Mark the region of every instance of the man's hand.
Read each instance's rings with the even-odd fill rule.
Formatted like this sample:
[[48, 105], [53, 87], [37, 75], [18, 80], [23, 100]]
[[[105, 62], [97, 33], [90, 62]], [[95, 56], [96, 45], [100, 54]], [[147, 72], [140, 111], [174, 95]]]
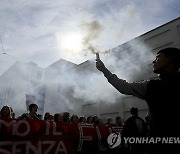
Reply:
[[103, 72], [107, 69], [106, 68], [103, 62], [99, 59], [97, 60], [96, 61], [96, 67], [99, 71]]

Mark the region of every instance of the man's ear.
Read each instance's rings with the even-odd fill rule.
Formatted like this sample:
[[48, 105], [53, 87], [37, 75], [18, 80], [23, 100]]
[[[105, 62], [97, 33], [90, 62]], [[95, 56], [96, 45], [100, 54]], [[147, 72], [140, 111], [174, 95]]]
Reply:
[[168, 58], [169, 64], [173, 65], [174, 67], [178, 67], [177, 66], [176, 62], [175, 57], [171, 56], [169, 57]]

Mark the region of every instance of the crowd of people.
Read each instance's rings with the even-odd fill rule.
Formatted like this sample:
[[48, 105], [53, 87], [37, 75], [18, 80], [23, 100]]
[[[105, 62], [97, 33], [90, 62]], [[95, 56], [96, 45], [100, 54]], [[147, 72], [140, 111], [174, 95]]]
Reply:
[[15, 114], [12, 108], [8, 106], [3, 106], [0, 111], [0, 118], [8, 118], [26, 120], [30, 120], [28, 119], [34, 120], [32, 119], [40, 120], [44, 120], [58, 122], [70, 123], [74, 122], [81, 123], [95, 124], [102, 125], [112, 125], [123, 126], [123, 122], [120, 116], [118, 116], [114, 119], [113, 119], [109, 117], [105, 120], [100, 118], [96, 115], [86, 116], [88, 117], [83, 116], [79, 116], [75, 114], [72, 114], [72, 115], [68, 112], [59, 113], [55, 113], [53, 116], [50, 112], [46, 112], [43, 116], [39, 114], [38, 113], [38, 105], [36, 104], [30, 104], [28, 108], [28, 112], [21, 115], [17, 117], [15, 117]]
[[[81, 123], [97, 125], [105, 126], [110, 127], [119, 127], [118, 131], [121, 133], [122, 137], [132, 137], [147, 136], [148, 132], [148, 123], [144, 120], [138, 116], [138, 108], [131, 107], [130, 112], [131, 116], [126, 120], [124, 122], [120, 116], [115, 117], [115, 119], [109, 117], [108, 116], [106, 120], [100, 118], [96, 115], [86, 116], [88, 117], [83, 116], [79, 116], [75, 114], [72, 114], [72, 115], [68, 112], [59, 113], [55, 113], [53, 116], [50, 112], [46, 112], [42, 118], [42, 115], [38, 114], [38, 108], [37, 104], [30, 104], [28, 110], [28, 112], [21, 115], [17, 117], [16, 118], [12, 108], [8, 106], [3, 106], [0, 111], [0, 118], [4, 119], [9, 118], [23, 120], [41, 120], [52, 121], [58, 123], [65, 123], [69, 124], [74, 123]], [[126, 149], [127, 151], [132, 149], [132, 147], [135, 149], [132, 150], [136, 150], [133, 146], [127, 146]]]

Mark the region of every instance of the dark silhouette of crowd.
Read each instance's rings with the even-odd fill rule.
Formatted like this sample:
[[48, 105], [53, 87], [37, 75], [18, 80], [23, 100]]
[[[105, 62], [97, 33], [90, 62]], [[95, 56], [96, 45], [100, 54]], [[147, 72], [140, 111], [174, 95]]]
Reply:
[[[68, 112], [63, 112], [55, 113], [54, 115], [49, 112], [45, 112], [43, 116], [39, 114], [38, 113], [38, 105], [36, 104], [30, 104], [28, 108], [28, 111], [24, 113], [19, 116], [15, 117], [15, 114], [12, 108], [6, 105], [1, 108], [0, 113], [0, 118], [9, 118], [23, 120], [42, 120], [58, 122], [71, 123], [85, 123], [90, 124], [101, 125], [99, 124], [111, 126], [112, 125], [119, 126], [123, 126], [123, 122], [120, 116], [117, 116], [115, 122], [114, 122], [113, 118], [108, 118], [104, 120], [100, 118], [96, 115], [91, 115], [86, 117], [81, 115], [82, 116], [75, 115], [77, 114], [72, 114], [72, 115]], [[111, 122], [108, 121], [111, 119]]]
[[[131, 137], [140, 136], [146, 136], [148, 133], [148, 126], [145, 121], [138, 116], [138, 108], [131, 107], [130, 112], [132, 116], [127, 119], [127, 120], [123, 122], [122, 118], [119, 116], [115, 117], [115, 119], [108, 117], [104, 120], [100, 118], [96, 115], [91, 115], [86, 117], [84, 116], [79, 116], [75, 114], [72, 114], [72, 116], [69, 112], [57, 113], [56, 112], [53, 116], [50, 112], [45, 112], [45, 113], [42, 119], [42, 115], [38, 114], [38, 106], [35, 104], [30, 104], [28, 108], [28, 112], [16, 117], [12, 108], [8, 106], [3, 106], [1, 110], [0, 111], [0, 118], [4, 119], [9, 118], [13, 119], [26, 120], [41, 120], [50, 121], [58, 123], [65, 123], [69, 124], [76, 123], [82, 124], [82, 123], [86, 124], [99, 125], [103, 125], [103, 126], [119, 128], [119, 129], [115, 130], [119, 132], [122, 134], [122, 137], [127, 136], [133, 136]], [[122, 152], [122, 148], [124, 153], [126, 153], [131, 152], [130, 146], [124, 145], [118, 148], [111, 151], [114, 153], [119, 152], [123, 153]], [[141, 126], [144, 125], [144, 127]]]

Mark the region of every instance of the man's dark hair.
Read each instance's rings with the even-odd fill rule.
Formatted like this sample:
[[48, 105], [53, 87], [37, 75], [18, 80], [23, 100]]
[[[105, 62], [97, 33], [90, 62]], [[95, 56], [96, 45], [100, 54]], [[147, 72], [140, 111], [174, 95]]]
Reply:
[[133, 108], [130, 109], [130, 113], [133, 115], [137, 115], [138, 113], [138, 108], [131, 107]]
[[180, 49], [179, 49], [175, 47], [170, 47], [168, 48], [162, 49], [156, 54], [162, 53], [167, 57], [172, 57], [175, 65], [178, 70], [180, 67]]
[[69, 122], [70, 121], [69, 116], [70, 118], [70, 113], [68, 112], [64, 112], [63, 115], [63, 122]]
[[32, 108], [37, 107], [37, 108], [39, 107], [35, 104], [30, 104], [29, 107], [29, 111], [33, 110], [32, 109]]

